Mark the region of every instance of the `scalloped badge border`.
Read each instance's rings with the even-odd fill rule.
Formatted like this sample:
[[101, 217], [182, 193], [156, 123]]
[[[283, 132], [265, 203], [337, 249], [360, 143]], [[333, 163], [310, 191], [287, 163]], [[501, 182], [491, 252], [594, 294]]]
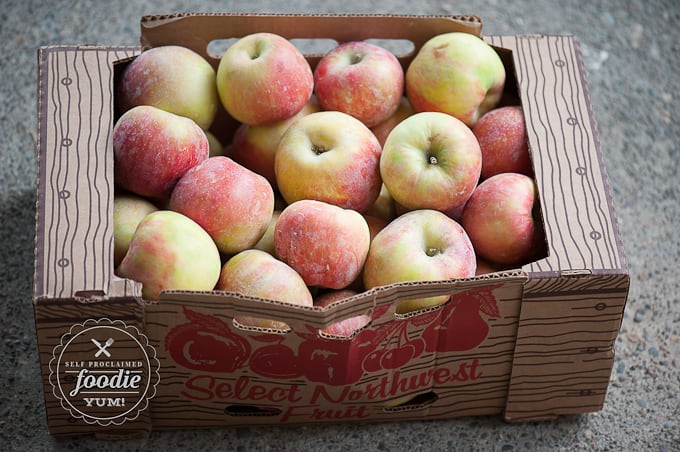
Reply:
[[[61, 407], [70, 413], [72, 417], [80, 419], [89, 424], [97, 424], [102, 426], [119, 425], [136, 419], [142, 411], [147, 409], [149, 402], [156, 394], [156, 387], [160, 381], [160, 362], [157, 357], [155, 348], [150, 344], [147, 336], [140, 332], [138, 328], [132, 325], [128, 326], [122, 320], [112, 320], [108, 318], [88, 319], [82, 323], [73, 324], [68, 332], [63, 334], [60, 339], [60, 344], [54, 347], [49, 366], [50, 371], [49, 380], [54, 395], [60, 402]], [[149, 381], [145, 393], [131, 409], [127, 409], [118, 416], [105, 418], [99, 418], [82, 413], [69, 402], [67, 395], [63, 393], [58, 382], [58, 366], [61, 357], [69, 344], [78, 336], [92, 329], [100, 328], [107, 327], [116, 329], [128, 335], [135, 341], [142, 351], [145, 357], [149, 372]]]

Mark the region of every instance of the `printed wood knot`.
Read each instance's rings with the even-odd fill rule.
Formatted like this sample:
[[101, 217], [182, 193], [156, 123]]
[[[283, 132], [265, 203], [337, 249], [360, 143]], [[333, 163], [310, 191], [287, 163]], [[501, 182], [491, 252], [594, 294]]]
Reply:
[[601, 311], [607, 308], [607, 304], [603, 302], [599, 302], [601, 303], [597, 303], [594, 308], [598, 311]]
[[564, 60], [558, 59], [554, 61], [554, 65], [561, 68], [566, 66], [566, 62]]
[[61, 141], [61, 145], [65, 147], [72, 145], [72, 140], [69, 138], [63, 138]]
[[69, 260], [65, 258], [62, 258], [58, 260], [57, 263], [58, 266], [63, 268], [68, 266], [70, 263], [70, 261]]
[[589, 235], [591, 239], [596, 240], [598, 240], [602, 238], [602, 234], [600, 232], [596, 231], [591, 231]]
[[574, 126], [578, 124], [578, 120], [577, 119], [573, 117], [570, 117], [566, 119], [567, 124]]
[[68, 86], [72, 84], [72, 79], [69, 77], [65, 77], [60, 80], [61, 84], [65, 86]]
[[585, 176], [587, 173], [587, 171], [585, 167], [577, 167], [575, 170], [576, 173], [581, 176]]
[[59, 198], [64, 200], [69, 198], [71, 195], [70, 191], [66, 190], [62, 190], [58, 192], [58, 196]]

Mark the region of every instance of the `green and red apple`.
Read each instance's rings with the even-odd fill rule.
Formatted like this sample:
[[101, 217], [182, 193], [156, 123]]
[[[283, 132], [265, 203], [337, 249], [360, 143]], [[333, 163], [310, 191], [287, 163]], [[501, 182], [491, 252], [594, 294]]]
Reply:
[[469, 235], [479, 257], [488, 261], [492, 264], [501, 264], [516, 265], [525, 263], [539, 251], [542, 238], [542, 226], [537, 214], [538, 210], [538, 199], [536, 186], [534, 180], [526, 175], [514, 173], [501, 173], [483, 181], [475, 190], [464, 210], [461, 223]]
[[380, 161], [380, 172], [382, 180], [393, 199], [407, 210], [432, 209], [447, 212], [460, 210], [471, 195], [479, 180], [482, 162], [482, 157], [478, 142], [471, 130], [463, 122], [448, 114], [437, 112], [422, 112], [410, 116], [398, 124], [390, 133], [385, 142]]
[[362, 122], [350, 115], [337, 111], [322, 111], [307, 115], [290, 125], [280, 140], [275, 159], [275, 172], [279, 191], [286, 202], [290, 204], [303, 199], [313, 199], [362, 212], [375, 202], [381, 189], [380, 164], [381, 147], [376, 137]]
[[208, 159], [190, 170], [178, 181], [171, 195], [169, 208], [190, 217], [205, 229], [215, 241], [219, 250], [227, 255], [234, 254], [252, 247], [260, 240], [270, 223], [273, 214], [275, 201], [273, 189], [266, 179], [242, 166], [227, 157], [217, 156]]
[[281, 213], [275, 227], [274, 240], [276, 255], [300, 274], [307, 285], [333, 289], [343, 289], [356, 280], [362, 270], [370, 245], [370, 232], [366, 221], [362, 215], [351, 209], [344, 209], [335, 205], [319, 201], [306, 199], [289, 204]]
[[114, 258], [114, 267], [119, 265], [127, 253], [129, 246], [135, 231], [140, 222], [150, 213], [159, 210], [157, 206], [146, 199], [137, 195], [127, 194], [114, 196], [113, 209]]
[[[313, 306], [313, 298], [308, 288], [298, 273], [283, 262], [275, 258], [270, 254], [261, 250], [249, 249], [241, 252], [231, 257], [223, 266], [216, 286], [217, 290], [236, 292], [245, 295], [297, 305], [308, 306]], [[244, 315], [234, 317], [239, 324], [255, 327], [278, 329], [284, 330], [289, 328], [287, 324], [279, 320], [262, 318]]]
[[[393, 221], [378, 233], [372, 241], [364, 269], [364, 281], [366, 290], [395, 283], [413, 281], [434, 281], [475, 276], [476, 264], [475, 250], [466, 232], [459, 223], [436, 210], [416, 210], [404, 214]], [[405, 313], [445, 303], [450, 297], [446, 295], [439, 296], [402, 300], [397, 307], [397, 313]]]
[[139, 224], [131, 240], [128, 251], [116, 271], [118, 276], [131, 279], [142, 283], [142, 297], [148, 300], [158, 300], [161, 292], [167, 290], [185, 290], [208, 291], [213, 290], [219, 278], [221, 266], [220, 254], [214, 242], [207, 232], [191, 219], [179, 213], [165, 210], [160, 210], [148, 214]]
[[229, 47], [221, 57], [217, 70], [216, 79], [218, 95], [226, 111], [237, 121], [252, 125], [272, 124], [290, 118], [299, 112], [309, 100], [312, 94], [314, 82], [311, 68], [305, 58], [291, 42], [279, 35], [273, 33], [259, 32], [242, 37]]
[[292, 117], [269, 125], [249, 125], [244, 123], [238, 126], [233, 138], [230, 156], [237, 162], [249, 169], [263, 176], [269, 181], [273, 188], [277, 190], [277, 183], [275, 173], [275, 157], [278, 146], [284, 133], [292, 123], [309, 114], [321, 111], [315, 96], [312, 96], [308, 103], [296, 114]]
[[113, 132], [114, 170], [115, 181], [119, 186], [141, 196], [155, 198], [168, 198], [178, 180], [190, 169], [207, 159], [209, 155], [209, 143], [206, 134], [193, 120], [152, 106], [144, 105], [131, 108], [117, 120]]
[[504, 66], [497, 52], [481, 38], [471, 34], [460, 32], [438, 34], [423, 45], [407, 68], [405, 80], [406, 94], [414, 110], [418, 112], [435, 111], [451, 114], [471, 127], [485, 113], [498, 105], [503, 93], [506, 75]]
[[380, 46], [364, 41], [351, 41], [340, 44], [322, 57], [314, 70], [314, 90], [323, 109], [344, 112], [358, 119], [368, 127], [376, 126], [394, 114], [400, 103], [404, 90], [404, 71], [398, 59], [388, 50]]
[[481, 178], [486, 179], [499, 173], [518, 173], [533, 177], [532, 163], [529, 152], [527, 132], [522, 108], [518, 106], [506, 106], [491, 110], [480, 118], [472, 129], [478, 140], [482, 154], [482, 163]]
[[185, 47], [173, 45], [168, 45], [149, 49], [143, 52], [125, 68], [117, 89], [117, 101], [122, 113], [138, 105], [151, 105], [169, 112], [192, 119], [206, 131], [214, 121], [219, 101], [217, 96], [216, 73], [210, 63], [197, 53]]

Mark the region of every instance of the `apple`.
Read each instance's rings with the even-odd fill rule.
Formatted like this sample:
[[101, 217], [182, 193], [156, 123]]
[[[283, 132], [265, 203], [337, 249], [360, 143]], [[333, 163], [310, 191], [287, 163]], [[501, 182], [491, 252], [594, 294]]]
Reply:
[[387, 222], [391, 221], [397, 216], [396, 209], [396, 205], [392, 197], [383, 182], [378, 197], [375, 202], [364, 211], [364, 214], [382, 219]]
[[446, 212], [455, 211], [463, 206], [472, 193], [479, 180], [482, 162], [482, 155], [476, 138], [470, 129], [461, 121], [448, 114], [437, 112], [421, 112], [406, 118], [391, 131], [384, 145], [380, 162], [380, 173], [384, 184], [395, 201], [407, 210], [432, 209]]
[[392, 115], [382, 122], [375, 126], [371, 127], [371, 129], [378, 139], [381, 145], [383, 145], [387, 137], [393, 128], [402, 121], [415, 113], [408, 100], [404, 95], [397, 109]]
[[[395, 219], [377, 234], [373, 240], [364, 267], [364, 282], [366, 290], [395, 283], [411, 281], [434, 281], [475, 276], [476, 264], [476, 254], [469, 237], [461, 225], [441, 212], [434, 210], [423, 209], [408, 212]], [[405, 313], [444, 303], [451, 297], [445, 295], [431, 297], [402, 300], [397, 307], [397, 313]]]
[[420, 49], [406, 70], [405, 82], [406, 94], [415, 111], [437, 111], [450, 114], [463, 121], [469, 126], [473, 126], [482, 115], [496, 106], [502, 97], [506, 75], [502, 61], [494, 49], [483, 40], [475, 35], [459, 32], [452, 32], [438, 35], [428, 40]]
[[140, 196], [155, 198], [164, 198], [168, 197], [178, 180], [191, 168], [208, 158], [209, 154], [209, 142], [203, 130], [192, 120], [152, 106], [138, 106], [127, 111], [117, 120], [113, 130], [114, 174], [116, 184]]
[[288, 205], [281, 213], [275, 227], [274, 240], [276, 255], [299, 273], [307, 285], [341, 290], [354, 281], [361, 272], [370, 244], [370, 233], [369, 228], [363, 216], [354, 210], [342, 208], [332, 204], [314, 200], [301, 200]]
[[533, 179], [525, 175], [513, 173], [501, 173], [483, 181], [475, 190], [464, 210], [461, 222], [468, 233], [479, 257], [493, 264], [524, 264], [537, 253], [542, 237], [541, 222], [537, 215], [538, 209], [537, 189]]
[[226, 151], [225, 150], [225, 146], [223, 146], [220, 140], [216, 136], [216, 135], [209, 131], [205, 131], [206, 136], [208, 140], [209, 146], [209, 157], [220, 156], [225, 155]]
[[[350, 337], [358, 330], [367, 325], [371, 319], [370, 315], [364, 314], [351, 317], [333, 323], [321, 330], [324, 333], [331, 335], [343, 337]], [[334, 303], [348, 299], [358, 294], [357, 290], [341, 289], [322, 293], [314, 298], [314, 306], [327, 307]]]
[[146, 199], [132, 194], [125, 194], [123, 195], [115, 195], [113, 205], [113, 227], [114, 249], [114, 267], [120, 264], [128, 250], [130, 242], [139, 223], [150, 213], [160, 209]]
[[220, 276], [221, 262], [219, 252], [215, 244], [207, 232], [191, 219], [179, 213], [165, 210], [158, 210], [147, 215], [139, 224], [131, 240], [128, 251], [116, 271], [118, 276], [131, 279], [142, 283], [142, 297], [147, 300], [158, 300], [160, 293], [165, 290], [187, 290], [206, 291], [213, 290]]
[[291, 204], [296, 201], [304, 199], [313, 199], [362, 212], [375, 202], [381, 189], [380, 168], [381, 147], [375, 135], [359, 120], [345, 113], [334, 111], [321, 111], [304, 116], [289, 127], [281, 138], [275, 157], [275, 172], [279, 191], [287, 203]]
[[[231, 257], [223, 266], [216, 286], [216, 290], [236, 292], [244, 295], [298, 305], [307, 306], [313, 306], [313, 297], [302, 279], [292, 268], [268, 253], [260, 250], [250, 249], [241, 252]], [[286, 330], [290, 327], [282, 321], [242, 315], [234, 317], [237, 322], [246, 326]]]
[[314, 89], [322, 108], [326, 110], [342, 111], [358, 119], [368, 127], [376, 126], [394, 114], [400, 103], [404, 90], [404, 71], [398, 59], [387, 49], [364, 41], [349, 41], [341, 44], [331, 50], [321, 58], [314, 70]]
[[277, 185], [275, 173], [275, 155], [282, 136], [291, 124], [306, 115], [320, 111], [320, 107], [314, 95], [302, 110], [292, 117], [269, 125], [256, 126], [245, 124], [239, 125], [234, 135], [232, 144], [231, 157], [236, 161], [247, 168], [265, 177], [276, 191]]
[[482, 179], [486, 179], [494, 175], [502, 173], [520, 173], [531, 177], [533, 173], [531, 160], [528, 147], [528, 141], [523, 110], [518, 106], [506, 106], [490, 110], [477, 121], [472, 130], [478, 140], [482, 154], [482, 166], [481, 175]]
[[138, 105], [150, 105], [192, 119], [206, 131], [214, 121], [218, 105], [215, 69], [201, 55], [185, 47], [173, 45], [168, 45], [145, 50], [125, 68], [117, 89], [117, 100], [122, 113]]
[[170, 210], [179, 212], [193, 219], [209, 233], [222, 253], [234, 254], [254, 246], [265, 232], [272, 218], [275, 200], [272, 188], [265, 178], [247, 169], [225, 156], [216, 156], [208, 159], [190, 170], [179, 180], [172, 193], [169, 205]]
[[267, 252], [276, 258], [276, 253], [274, 245], [274, 233], [276, 224], [280, 215], [281, 211], [275, 209], [272, 216], [267, 228], [262, 236], [259, 240], [252, 248], [260, 250]]
[[246, 124], [257, 125], [271, 124], [291, 117], [300, 111], [309, 100], [313, 91], [313, 74], [308, 62], [300, 52], [290, 41], [276, 34], [263, 32], [258, 32], [242, 37], [229, 47], [222, 56], [218, 65], [216, 79], [218, 95], [226, 111], [236, 120]]

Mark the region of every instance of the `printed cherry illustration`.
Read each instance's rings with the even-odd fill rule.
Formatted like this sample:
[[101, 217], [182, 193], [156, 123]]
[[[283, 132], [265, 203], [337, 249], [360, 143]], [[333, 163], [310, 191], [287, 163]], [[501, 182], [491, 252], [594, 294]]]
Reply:
[[492, 291], [503, 284], [493, 286], [471, 289], [454, 296], [451, 302], [444, 309], [439, 317], [440, 321], [435, 321], [429, 325], [423, 333], [426, 343], [427, 352], [445, 352], [470, 350], [480, 345], [487, 337], [489, 330], [489, 324], [481, 317], [480, 312], [492, 318], [501, 317]]
[[165, 347], [177, 364], [190, 369], [222, 373], [227, 373], [243, 367], [250, 353], [250, 346], [248, 342], [233, 332], [227, 324], [216, 317], [183, 308], [184, 315], [189, 322], [175, 326], [166, 336]]
[[380, 364], [383, 369], [398, 369], [404, 366], [414, 358], [420, 355], [424, 350], [424, 341], [420, 338], [416, 338], [412, 340], [408, 340], [407, 327], [406, 322], [402, 322], [399, 331], [399, 338], [397, 344], [386, 350], [381, 357]]

